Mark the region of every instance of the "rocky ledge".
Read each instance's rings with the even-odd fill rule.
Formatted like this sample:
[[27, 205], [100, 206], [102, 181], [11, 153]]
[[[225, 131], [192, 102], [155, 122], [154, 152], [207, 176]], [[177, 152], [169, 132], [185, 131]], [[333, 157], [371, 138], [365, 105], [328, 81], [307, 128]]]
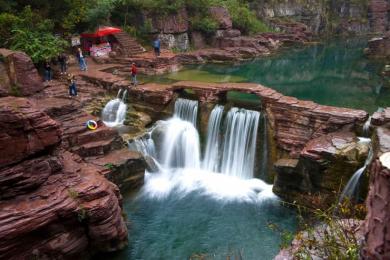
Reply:
[[[18, 58], [19, 65], [15, 68], [12, 62], [0, 62], [0, 73], [1, 78], [10, 78], [8, 71], [25, 78], [17, 82], [25, 82], [18, 86], [19, 94], [28, 93], [29, 98], [8, 96], [0, 98], [0, 209], [0, 259], [26, 259], [35, 258], [44, 259], [83, 258], [98, 252], [109, 252], [123, 248], [127, 243], [127, 230], [126, 221], [122, 215], [121, 203], [122, 199], [118, 187], [108, 179], [120, 185], [125, 183], [124, 187], [137, 187], [142, 183], [145, 166], [143, 158], [138, 154], [129, 151], [116, 131], [106, 127], [95, 117], [83, 111], [83, 107], [105, 91], [100, 87], [84, 81], [78, 76], [79, 97], [69, 99], [66, 84], [60, 81], [53, 81], [48, 84], [40, 83], [38, 90], [29, 84], [27, 79], [40, 79], [30, 60], [25, 54], [7, 51], [7, 57]], [[99, 128], [93, 131], [86, 129], [85, 122], [91, 118], [98, 122]], [[3, 86], [3, 94], [7, 96], [12, 85]], [[19, 66], [28, 71], [22, 75], [19, 70]]]

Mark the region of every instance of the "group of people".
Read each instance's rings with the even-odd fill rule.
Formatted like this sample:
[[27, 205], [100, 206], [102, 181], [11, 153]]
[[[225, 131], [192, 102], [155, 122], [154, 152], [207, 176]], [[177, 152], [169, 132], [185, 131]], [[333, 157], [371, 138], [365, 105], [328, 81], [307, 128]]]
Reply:
[[[67, 66], [68, 62], [67, 57], [65, 53], [61, 53], [57, 58], [57, 60], [60, 66], [60, 75], [68, 75], [69, 91], [69, 97], [78, 96], [77, 91], [76, 80], [75, 76], [71, 74], [67, 74]], [[87, 71], [87, 65], [86, 60], [81, 48], [77, 48], [77, 55], [79, 66], [81, 71]], [[44, 64], [44, 75], [45, 81], [51, 81], [53, 77], [53, 73], [50, 61], [46, 61]], [[134, 62], [131, 65], [130, 74], [131, 72], [131, 82], [134, 87], [138, 84], [137, 77], [137, 68]], [[157, 37], [153, 42], [153, 47], [156, 57], [160, 56], [160, 52], [161, 44], [160, 40]]]

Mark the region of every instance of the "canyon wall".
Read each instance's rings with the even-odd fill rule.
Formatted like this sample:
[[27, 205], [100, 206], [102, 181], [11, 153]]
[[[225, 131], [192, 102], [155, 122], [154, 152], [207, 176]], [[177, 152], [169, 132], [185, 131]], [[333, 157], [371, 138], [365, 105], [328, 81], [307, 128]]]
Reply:
[[390, 5], [388, 0], [352, 0], [342, 1], [338, 0], [326, 1], [315, 1], [311, 0], [297, 1], [257, 0], [251, 3], [252, 8], [260, 18], [264, 19], [276, 28], [278, 28], [278, 24], [282, 23], [287, 23], [295, 21], [306, 24], [314, 34], [335, 33], [355, 33], [360, 34], [370, 32], [383, 32], [389, 29], [389, 10]]
[[[1, 85], [3, 90], [0, 102], [0, 259], [55, 259], [86, 258], [98, 252], [109, 252], [121, 249], [127, 244], [127, 228], [121, 207], [122, 198], [117, 185], [106, 179], [110, 179], [123, 187], [137, 187], [142, 183], [145, 165], [139, 154], [128, 151], [116, 131], [106, 127], [95, 117], [83, 111], [83, 107], [104, 93], [104, 90], [77, 78], [81, 98], [69, 99], [66, 83], [54, 80], [48, 84], [43, 85], [39, 76], [30, 59], [23, 53], [0, 50], [4, 58], [0, 62], [0, 79], [9, 79], [0, 83], [18, 82], [18, 93], [8, 92], [10, 85]], [[99, 127], [96, 131], [87, 130], [85, 123], [91, 119], [97, 120]], [[7, 96], [12, 95], [27, 95], [28, 97]]]

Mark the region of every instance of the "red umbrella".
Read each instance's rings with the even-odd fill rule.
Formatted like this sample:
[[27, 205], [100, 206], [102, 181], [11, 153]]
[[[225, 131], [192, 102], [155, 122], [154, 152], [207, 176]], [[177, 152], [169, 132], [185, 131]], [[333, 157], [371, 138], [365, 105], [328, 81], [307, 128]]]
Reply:
[[81, 34], [81, 37], [90, 38], [100, 37], [108, 35], [117, 33], [122, 31], [121, 29], [114, 27], [101, 27], [94, 33], [85, 33]]

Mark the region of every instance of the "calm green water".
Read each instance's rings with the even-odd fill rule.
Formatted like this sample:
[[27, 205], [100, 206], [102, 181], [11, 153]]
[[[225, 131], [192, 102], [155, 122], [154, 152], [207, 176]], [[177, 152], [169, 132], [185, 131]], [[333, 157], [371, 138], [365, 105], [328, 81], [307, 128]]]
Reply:
[[[211, 259], [224, 260], [228, 259], [265, 260], [272, 259], [278, 252], [281, 241], [280, 232], [271, 230], [269, 224], [276, 224], [283, 230], [295, 231], [296, 215], [289, 210], [280, 206], [278, 202], [272, 201], [257, 203], [237, 201], [225, 202], [219, 201], [195, 191], [183, 197], [178, 192], [174, 192], [165, 198], [151, 198], [147, 196], [134, 197], [128, 195], [124, 200], [124, 210], [131, 221], [129, 225], [129, 236], [130, 246], [118, 254], [101, 258], [118, 260], [131, 259], [143, 259], [147, 260], [160, 259], [174, 260], [197, 259]], [[207, 258], [198, 258], [203, 255]]]
[[348, 40], [337, 40], [302, 48], [291, 48], [277, 55], [266, 57], [242, 64], [232, 65], [217, 65], [211, 64], [199, 66], [190, 66], [184, 70], [159, 77], [149, 78], [153, 81], [172, 82], [180, 80], [191, 80], [209, 82], [252, 82], [259, 83], [277, 90], [283, 94], [296, 97], [305, 100], [311, 100], [320, 104], [363, 109], [371, 113], [376, 111], [378, 107], [390, 106], [390, 90], [383, 88], [378, 72], [381, 64], [376, 64], [364, 57], [363, 52], [367, 41], [363, 39], [352, 39]]

